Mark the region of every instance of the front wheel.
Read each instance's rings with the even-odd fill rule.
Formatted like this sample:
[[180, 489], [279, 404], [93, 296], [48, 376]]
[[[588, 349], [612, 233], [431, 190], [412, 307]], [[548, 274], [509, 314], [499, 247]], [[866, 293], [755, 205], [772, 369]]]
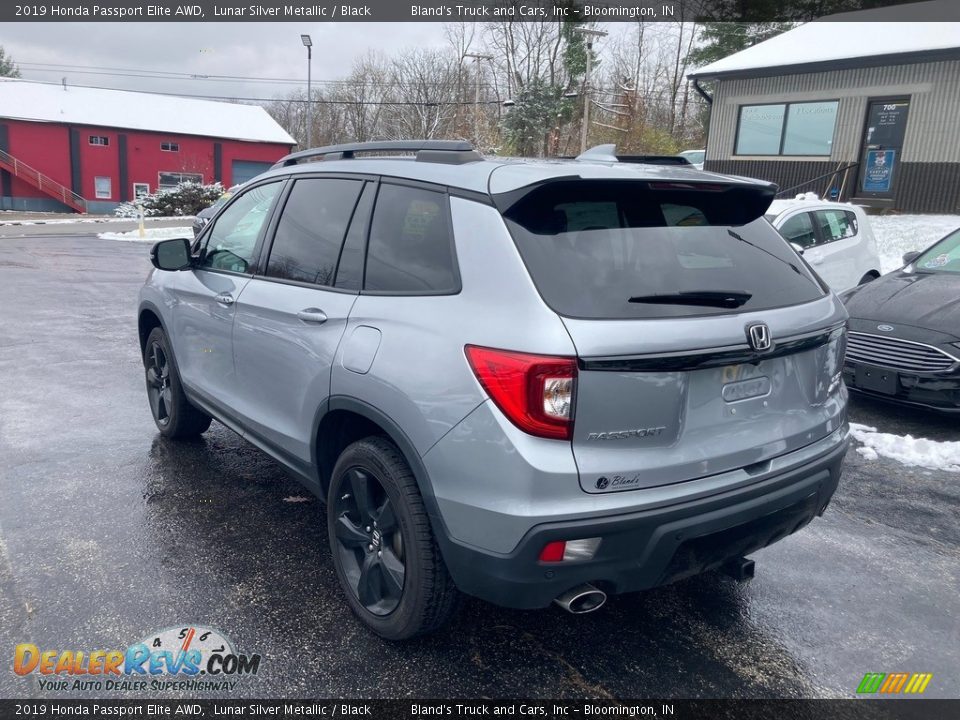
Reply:
[[206, 431], [211, 423], [211, 417], [194, 407], [185, 396], [169, 347], [169, 342], [162, 328], [158, 327], [153, 329], [149, 335], [145, 346], [143, 359], [145, 368], [146, 388], [151, 411], [157, 428], [163, 436], [173, 439], [196, 437]]
[[436, 630], [446, 622], [454, 610], [457, 592], [440, 555], [414, 476], [398, 448], [386, 438], [370, 437], [347, 446], [338, 460], [332, 475], [327, 504], [328, 530], [333, 560], [337, 575], [351, 609], [367, 626], [386, 639], [402, 640]]

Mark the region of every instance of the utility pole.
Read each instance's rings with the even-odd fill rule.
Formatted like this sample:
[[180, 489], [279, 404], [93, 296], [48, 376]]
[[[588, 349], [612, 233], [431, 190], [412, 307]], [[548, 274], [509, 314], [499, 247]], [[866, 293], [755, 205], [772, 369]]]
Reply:
[[307, 95], [307, 148], [312, 148], [312, 127], [313, 121], [312, 86], [312, 37], [308, 34], [301, 34], [301, 40], [303, 44], [307, 49], [308, 57], [308, 72]]
[[480, 145], [480, 110], [481, 72], [480, 62], [483, 60], [492, 60], [493, 56], [474, 53], [464, 53], [464, 58], [474, 58], [476, 79], [475, 86], [474, 119], [474, 127], [475, 145]]
[[597, 37], [604, 37], [608, 34], [606, 32], [588, 28], [575, 27], [573, 31], [581, 33], [587, 37], [586, 44], [586, 65], [583, 92], [583, 116], [581, 132], [581, 144], [580, 153], [586, 152], [588, 140], [590, 105], [591, 101], [589, 91], [592, 62], [592, 54], [593, 42], [592, 38]]

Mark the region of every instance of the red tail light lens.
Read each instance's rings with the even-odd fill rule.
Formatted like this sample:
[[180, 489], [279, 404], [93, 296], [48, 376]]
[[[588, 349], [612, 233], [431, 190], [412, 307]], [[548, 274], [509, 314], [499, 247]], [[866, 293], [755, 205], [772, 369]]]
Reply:
[[519, 428], [530, 434], [545, 438], [570, 440], [573, 429], [573, 407], [577, 370], [576, 360], [572, 358], [536, 355], [467, 345], [464, 352], [478, 380], [502, 412]]

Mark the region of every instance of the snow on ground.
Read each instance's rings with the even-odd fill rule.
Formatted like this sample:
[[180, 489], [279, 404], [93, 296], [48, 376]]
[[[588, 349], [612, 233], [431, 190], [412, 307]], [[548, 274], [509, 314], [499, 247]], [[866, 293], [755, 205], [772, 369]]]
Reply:
[[186, 238], [192, 240], [193, 236], [193, 232], [192, 227], [185, 227], [151, 228], [145, 228], [144, 238], [139, 236], [139, 230], [133, 230], [125, 232], [104, 232], [97, 234], [100, 239], [134, 242], [156, 242], [160, 240], [179, 238]]
[[[129, 222], [131, 218], [120, 218], [113, 216], [108, 216], [104, 217], [89, 217], [67, 218], [49, 219], [35, 218], [20, 220], [6, 220], [0, 221], [0, 226], [20, 226], [68, 224], [86, 223], [87, 224], [100, 223]], [[145, 222], [162, 221], [177, 219], [181, 221], [192, 221], [195, 216], [181, 216], [176, 218], [168, 217], [148, 217], [144, 218]]]
[[915, 250], [924, 250], [950, 232], [960, 228], [960, 215], [906, 215], [869, 216], [869, 220], [877, 240], [881, 263], [881, 273], [887, 273], [902, 266], [902, 254]]
[[960, 473], [960, 441], [934, 441], [922, 438], [915, 438], [910, 435], [901, 436], [887, 433], [877, 432], [875, 428], [855, 423], [850, 423], [851, 433], [855, 439], [862, 443], [862, 447], [857, 448], [857, 452], [868, 460], [875, 460], [880, 456], [890, 458], [907, 465]]

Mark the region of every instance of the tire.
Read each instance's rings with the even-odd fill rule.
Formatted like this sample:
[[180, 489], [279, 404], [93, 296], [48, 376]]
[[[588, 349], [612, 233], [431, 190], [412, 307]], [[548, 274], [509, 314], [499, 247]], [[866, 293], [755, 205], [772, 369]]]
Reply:
[[333, 470], [327, 502], [327, 521], [331, 553], [337, 576], [351, 609], [372, 630], [386, 640], [403, 640], [434, 631], [446, 623], [455, 610], [458, 594], [442, 559], [414, 476], [398, 448], [388, 438], [373, 436], [353, 443], [342, 452]]
[[858, 287], [864, 285], [878, 278], [878, 275], [871, 271], [866, 274], [862, 277], [858, 283]]
[[147, 339], [143, 357], [147, 392], [154, 421], [162, 436], [172, 439], [196, 438], [209, 428], [212, 420], [210, 416], [191, 405], [183, 391], [176, 366], [169, 348], [169, 342], [162, 328], [158, 327], [152, 330]]

